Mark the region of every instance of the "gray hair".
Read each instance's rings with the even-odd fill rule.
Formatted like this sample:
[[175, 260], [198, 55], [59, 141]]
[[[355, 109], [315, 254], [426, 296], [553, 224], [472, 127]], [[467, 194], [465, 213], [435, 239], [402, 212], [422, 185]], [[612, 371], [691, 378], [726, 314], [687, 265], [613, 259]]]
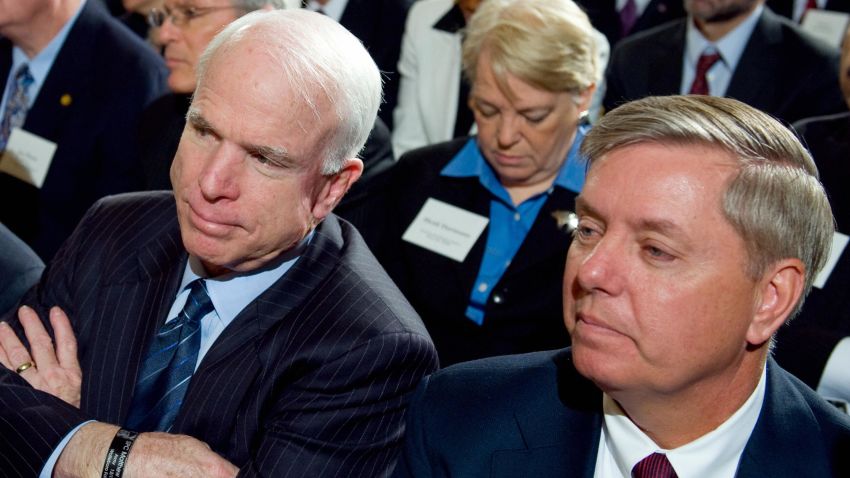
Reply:
[[595, 33], [585, 13], [572, 0], [487, 0], [481, 4], [472, 17], [465, 31], [466, 37], [463, 44], [463, 70], [474, 85], [478, 60], [485, 48], [490, 55], [491, 66], [496, 79], [505, 87], [505, 75], [508, 73], [533, 86], [547, 91], [580, 94], [597, 81], [598, 71]]
[[[327, 100], [335, 112], [336, 126], [324, 148], [322, 173], [328, 175], [337, 173], [343, 166], [345, 160], [356, 157], [366, 141], [375, 121], [381, 98], [381, 78], [378, 68], [360, 41], [346, 29], [324, 15], [302, 9], [289, 9], [264, 12], [253, 12], [241, 17], [230, 24], [211, 41], [200, 58], [197, 70], [199, 88], [212, 58], [230, 49], [244, 39], [260, 37], [264, 47], [281, 69], [281, 76], [306, 104], [318, 120], [321, 116], [319, 106]], [[276, 77], [268, 81], [279, 81]]]
[[770, 266], [785, 258], [797, 258], [803, 262], [805, 269], [805, 289], [789, 319], [798, 313], [818, 271], [823, 267], [827, 260], [834, 230], [834, 222], [830, 206], [812, 157], [791, 132], [770, 116], [736, 100], [704, 96], [648, 97], [622, 105], [604, 116], [589, 132], [581, 147], [581, 154], [589, 160], [591, 168], [613, 150], [640, 143], [654, 143], [679, 146], [698, 145], [724, 150], [739, 162], [739, 170], [724, 192], [722, 207], [724, 215], [746, 243], [748, 255], [747, 272], [753, 280], [758, 280]]

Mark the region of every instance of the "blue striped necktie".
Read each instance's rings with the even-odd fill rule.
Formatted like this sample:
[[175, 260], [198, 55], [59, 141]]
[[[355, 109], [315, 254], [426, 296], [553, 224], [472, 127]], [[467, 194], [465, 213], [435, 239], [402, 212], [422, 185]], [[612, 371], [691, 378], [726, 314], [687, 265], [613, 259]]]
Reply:
[[175, 319], [165, 323], [154, 338], [142, 363], [129, 416], [126, 422], [127, 428], [141, 432], [170, 430], [184, 398], [197, 361], [200, 345], [200, 329], [201, 319], [215, 309], [206, 291], [203, 279], [197, 279], [191, 283], [190, 294], [183, 309]]
[[33, 84], [34, 80], [30, 72], [27, 64], [23, 64], [18, 70], [14, 78], [14, 84], [8, 95], [6, 106], [0, 125], [0, 151], [4, 151], [9, 137], [13, 128], [23, 126], [29, 106], [29, 98], [27, 90]]

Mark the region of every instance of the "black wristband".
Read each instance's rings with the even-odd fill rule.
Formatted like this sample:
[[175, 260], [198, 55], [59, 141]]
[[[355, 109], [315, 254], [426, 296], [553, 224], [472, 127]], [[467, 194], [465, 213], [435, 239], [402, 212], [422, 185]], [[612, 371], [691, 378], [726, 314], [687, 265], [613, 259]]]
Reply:
[[102, 472], [102, 478], [119, 478], [123, 475], [130, 449], [140, 433], [120, 428], [117, 432], [113, 440], [107, 453]]

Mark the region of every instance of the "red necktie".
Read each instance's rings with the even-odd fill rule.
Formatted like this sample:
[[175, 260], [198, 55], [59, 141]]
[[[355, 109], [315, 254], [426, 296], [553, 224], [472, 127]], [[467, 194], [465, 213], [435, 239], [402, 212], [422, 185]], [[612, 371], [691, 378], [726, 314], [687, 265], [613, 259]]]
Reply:
[[636, 464], [632, 470], [632, 478], [678, 478], [677, 474], [664, 454], [654, 453], [646, 457]]
[[709, 90], [706, 75], [708, 71], [720, 58], [720, 54], [715, 52], [710, 54], [703, 53], [700, 57], [697, 64], [695, 77], [691, 87], [689, 93], [701, 95], [709, 95]]

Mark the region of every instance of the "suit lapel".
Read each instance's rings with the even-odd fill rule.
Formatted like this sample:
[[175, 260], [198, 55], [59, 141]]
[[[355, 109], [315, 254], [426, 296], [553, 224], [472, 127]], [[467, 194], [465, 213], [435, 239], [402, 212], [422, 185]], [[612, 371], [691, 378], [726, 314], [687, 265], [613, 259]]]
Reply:
[[663, 95], [678, 94], [681, 88], [683, 59], [685, 43], [686, 26], [687, 19], [683, 19], [667, 31], [664, 36], [656, 35], [658, 41], [657, 45], [646, 50], [648, 73], [644, 91], [648, 91], [651, 95]]
[[738, 477], [773, 476], [784, 476], [802, 478], [810, 478], [832, 476], [829, 466], [829, 452], [824, 449], [822, 431], [805, 400], [789, 382], [789, 378], [781, 371], [773, 360], [768, 361], [766, 394], [760, 415], [752, 434], [744, 450], [736, 475]]
[[[182, 246], [173, 206], [161, 209], [149, 208], [138, 211], [144, 222], [157, 230], [144, 232], [153, 238], [130, 254], [123, 264], [110, 270], [104, 280], [104, 286], [98, 291], [97, 306], [93, 313], [104, 314], [112, 318], [92, 317], [77, 334], [89, 338], [86, 342], [92, 344], [85, 351], [79, 350], [86, 363], [93, 364], [89, 369], [93, 375], [83, 383], [83, 408], [89, 407], [97, 418], [120, 424], [128, 412], [135, 387], [136, 378], [143, 353], [158, 327], [164, 322], [175, 296], [186, 260], [186, 254]], [[108, 393], [97, 387], [110, 387]]]
[[781, 74], [777, 69], [777, 64], [776, 58], [783, 56], [783, 52], [776, 50], [781, 44], [781, 32], [779, 22], [774, 13], [765, 8], [755, 27], [733, 74], [725, 96], [741, 100], [748, 104], [765, 111], [774, 111], [778, 105], [776, 86], [777, 82], [769, 81], [753, 81], [757, 79], [769, 79]]
[[[480, 183], [478, 177], [470, 177], [468, 178], [445, 178], [447, 185], [442, 192], [441, 196], [445, 202], [489, 219], [491, 195]], [[454, 264], [455, 273], [459, 282], [458, 287], [462, 284], [473, 284], [477, 275], [485, 251], [489, 224], [481, 234], [463, 262], [450, 261]]]
[[570, 232], [563, 228], [558, 228], [558, 222], [552, 214], [556, 212], [574, 212], [576, 194], [560, 187], [556, 187], [539, 212], [531, 229], [516, 254], [504, 276], [511, 276], [545, 259], [563, 253], [566, 249], [571, 240]]
[[358, 0], [348, 0], [340, 19], [339, 23], [349, 30], [359, 39], [368, 46], [372, 43], [371, 33], [373, 30], [373, 23], [378, 17], [377, 12], [369, 5], [377, 0], [364, 1]]
[[570, 353], [560, 353], [554, 358], [558, 364], [557, 396], [550, 399], [551, 394], [542, 393], [539, 403], [525, 405], [515, 413], [515, 420], [527, 447], [521, 450], [501, 450], [493, 454], [491, 472], [492, 478], [504, 478], [520, 476], [593, 478], [602, 425], [601, 392], [590, 382], [577, 373], [573, 365]]
[[[100, 12], [95, 10], [98, 2], [87, 2], [76, 21], [70, 30], [68, 36], [40, 90], [35, 102], [26, 117], [24, 129], [30, 132], [56, 141], [61, 135], [60, 128], [72, 122], [69, 118], [79, 107], [79, 101], [92, 98], [87, 87], [91, 84], [90, 75], [94, 68], [92, 64], [93, 55], [78, 53], [95, 51], [94, 37], [98, 28], [97, 16]], [[69, 54], [67, 48], [73, 48], [73, 52]], [[70, 103], [66, 100], [70, 98]]]
[[213, 368], [235, 350], [239, 350], [280, 321], [285, 320], [290, 311], [299, 306], [318, 288], [320, 283], [325, 280], [340, 261], [343, 243], [342, 235], [338, 220], [335, 216], [329, 216], [316, 229], [314, 236], [305, 251], [288, 272], [252, 302], [231, 322], [211, 348], [199, 367], [199, 373], [209, 368]]

